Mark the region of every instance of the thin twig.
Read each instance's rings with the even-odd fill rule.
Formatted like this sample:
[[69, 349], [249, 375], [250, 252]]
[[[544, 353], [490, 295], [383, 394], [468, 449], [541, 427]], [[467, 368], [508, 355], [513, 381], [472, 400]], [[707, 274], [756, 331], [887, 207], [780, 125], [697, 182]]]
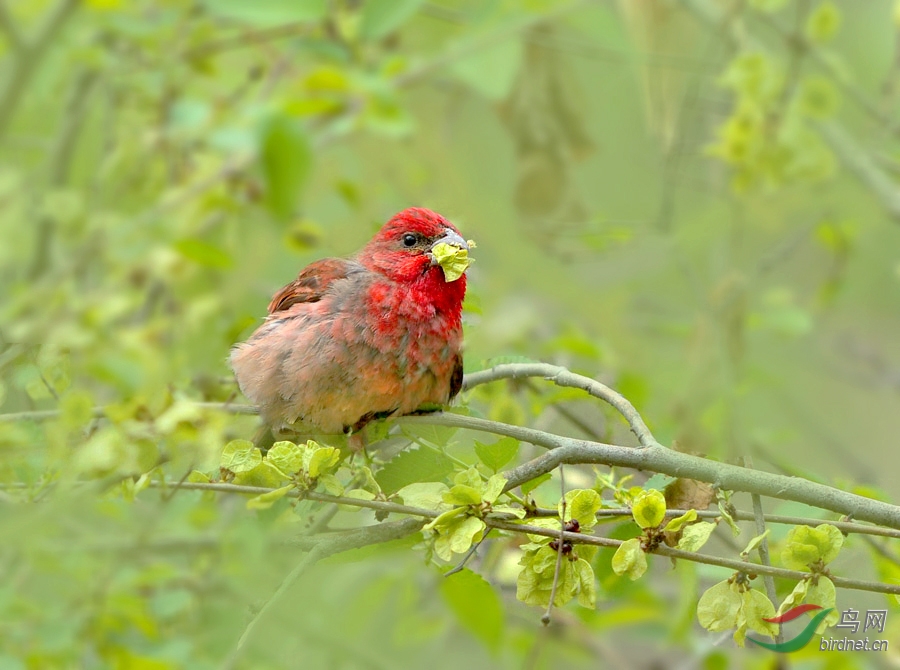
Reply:
[[[766, 524], [761, 499], [758, 494], [752, 494], [751, 497], [756, 533], [758, 536], [766, 534]], [[775, 586], [774, 579], [771, 575], [764, 575], [763, 578], [767, 596], [774, 607], [777, 609], [779, 605]], [[760, 542], [757, 549], [761, 564], [767, 566], [771, 566], [768, 542], [768, 538], [764, 536]], [[752, 468], [753, 466], [752, 459], [748, 454], [743, 458], [745, 467]], [[783, 642], [783, 634], [780, 626], [776, 638], [776, 642]]]
[[[764, 522], [796, 526], [800, 525], [817, 526], [824, 523], [834, 526], [843, 533], [900, 539], [900, 531], [894, 529], [848, 521], [773, 514], [763, 514]], [[185, 483], [178, 486], [182, 489], [208, 489], [213, 486], [217, 492], [258, 495], [274, 490], [262, 487], [251, 487], [226, 483]], [[394, 503], [382, 503], [378, 501], [363, 501], [363, 505], [386, 512], [408, 513], [410, 508]], [[628, 508], [605, 508], [597, 511], [596, 515], [598, 519], [614, 517], [630, 517], [632, 513]], [[737, 521], [755, 521], [755, 513], [737, 509], [732, 515]], [[558, 516], [558, 510], [543, 508], [536, 508], [528, 515], [535, 517]], [[29, 486], [21, 482], [0, 483], [0, 490], [24, 490]], [[699, 518], [713, 519], [722, 516], [718, 510], [694, 510]], [[335, 501], [325, 494], [307, 493], [303, 497], [307, 499], [328, 502]], [[665, 515], [672, 518], [684, 515], [690, 510], [684, 509], [672, 508], [666, 510]], [[150, 482], [150, 486], [164, 486], [159, 482]], [[431, 515], [432, 519], [437, 516], [436, 512]]]
[[475, 543], [470, 548], [456, 566], [444, 574], [445, 578], [462, 571], [468, 562], [475, 554], [477, 550], [486, 539], [492, 530], [492, 528], [487, 527], [483, 533], [482, 537]]
[[[808, 578], [810, 573], [751, 563], [744, 561], [684, 551], [661, 545], [653, 553], [669, 557], [722, 567], [745, 573], [751, 570], [755, 573], [793, 580]], [[484, 518], [486, 526], [506, 531], [538, 535], [577, 544], [586, 544], [616, 549], [623, 541], [610, 538], [566, 531], [562, 533], [558, 531], [522, 523], [510, 515], [489, 515]], [[303, 498], [416, 516], [425, 519], [437, 518], [439, 512], [385, 501], [367, 500], [310, 492], [302, 494]], [[900, 585], [829, 576], [836, 587], [900, 595]], [[186, 482], [180, 487], [184, 489], [207, 490], [257, 495], [273, 491], [269, 488], [221, 483], [206, 483]], [[287, 541], [292, 545], [310, 549], [315, 543], [310, 537], [300, 536]], [[289, 492], [288, 496], [299, 496], [299, 492]], [[160, 482], [151, 482], [152, 487]]]
[[646, 447], [657, 442], [634, 406], [622, 395], [598, 381], [588, 377], [574, 373], [560, 366], [542, 363], [500, 364], [489, 369], [465, 375], [462, 389], [467, 390], [479, 385], [503, 379], [543, 378], [561, 387], [578, 388], [614, 407], [625, 419], [641, 445]]
[[[651, 553], [673, 558], [722, 567], [744, 573], [751, 572], [796, 581], [808, 578], [811, 573], [761, 565], [739, 560], [725, 558], [675, 549], [662, 544]], [[889, 584], [829, 576], [836, 587], [882, 593], [900, 595], [900, 584]], [[489, 519], [485, 522], [497, 529], [544, 536], [555, 539], [559, 537], [557, 531], [545, 528], [520, 524], [514, 522]], [[570, 532], [564, 532], [563, 539], [573, 544], [586, 544], [609, 548], [617, 548], [623, 541], [609, 538]]]
[[558, 586], [560, 571], [562, 563], [565, 541], [564, 537], [566, 525], [566, 509], [564, 468], [561, 466], [559, 469], [561, 496], [560, 501], [561, 508], [560, 519], [560, 529], [557, 550], [557, 555], [551, 591], [546, 612], [542, 617], [541, 621], [544, 626], [549, 626], [551, 619], [551, 615]]

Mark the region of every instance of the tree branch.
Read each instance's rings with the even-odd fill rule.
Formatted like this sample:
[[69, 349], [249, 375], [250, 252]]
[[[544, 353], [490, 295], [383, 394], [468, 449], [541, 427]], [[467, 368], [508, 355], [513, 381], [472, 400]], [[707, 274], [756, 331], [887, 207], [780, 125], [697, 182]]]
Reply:
[[625, 419], [643, 448], [657, 442], [640, 415], [631, 403], [622, 395], [598, 381], [572, 372], [560, 366], [542, 363], [527, 363], [525, 364], [505, 364], [496, 366], [489, 369], [469, 374], [463, 379], [463, 389], [467, 390], [479, 385], [503, 379], [517, 379], [535, 377], [543, 378], [561, 387], [579, 388], [591, 395], [606, 402], [615, 408]]
[[[675, 549], [663, 544], [657, 547], [652, 553], [668, 557], [727, 568], [740, 572], [767, 575], [797, 581], [810, 577], [810, 572], [797, 571], [738, 560], [725, 558]], [[883, 583], [829, 576], [836, 587], [890, 594], [900, 594], [900, 585]], [[485, 522], [496, 529], [539, 535], [556, 539], [561, 536], [558, 530], [490, 519]], [[617, 548], [624, 541], [615, 539], [568, 532], [563, 532], [562, 537], [573, 544], [587, 544], [610, 548]]]
[[[900, 530], [871, 526], [849, 521], [829, 520], [771, 514], [764, 514], [765, 522], [789, 525], [815, 525], [826, 523], [834, 526], [843, 533], [852, 533], [900, 539]], [[385, 501], [355, 499], [314, 492], [307, 492], [301, 495], [297, 491], [288, 493], [289, 496], [337, 504], [349, 504], [389, 513], [401, 513], [433, 518], [438, 517], [438, 512]], [[169, 487], [190, 490], [211, 490], [226, 493], [257, 495], [272, 492], [270, 488], [219, 482], [202, 483], [192, 482], [175, 483], [154, 481], [149, 482], [151, 487]], [[631, 516], [631, 510], [627, 508], [614, 509], [604, 508], [595, 513], [598, 518]], [[735, 519], [745, 521], [755, 521], [755, 513], [738, 509], [733, 515]], [[558, 516], [558, 510], [538, 508], [534, 512], [534, 517]], [[722, 515], [716, 510], [696, 510], [699, 518], [716, 518]], [[683, 509], [668, 509], [665, 516], [673, 518], [684, 514], [689, 510]], [[25, 488], [6, 484], [0, 488]]]
[[[562, 464], [584, 464], [593, 463], [651, 471], [706, 482], [724, 490], [739, 491], [799, 502], [881, 525], [900, 530], [900, 507], [799, 478], [753, 470], [730, 464], [717, 462], [668, 449], [659, 445], [639, 449], [562, 438], [558, 439], [569, 443], [552, 449], [548, 453], [504, 473], [508, 480], [507, 487], [512, 488], [552, 470]], [[521, 438], [540, 446], [547, 446], [536, 441], [540, 436], [535, 439]], [[455, 421], [444, 422], [440, 425], [459, 424]], [[464, 417], [475, 423], [482, 420]], [[482, 429], [477, 425], [469, 425], [476, 430]]]
[[[644, 444], [643, 448], [624, 447], [561, 436], [534, 429], [449, 413], [402, 417], [397, 422], [412, 424], [419, 423], [461, 428], [508, 436], [546, 448], [550, 452], [506, 472], [507, 491], [556, 468], [561, 464], [602, 464], [655, 472], [707, 482], [721, 489], [744, 492], [799, 502], [900, 531], [900, 507], [799, 478], [765, 472], [714, 461], [669, 449], [656, 442], [633, 406], [621, 396], [604, 385], [556, 366], [541, 364], [509, 364], [470, 375], [463, 381], [467, 389], [495, 379], [540, 376], [559, 384], [573, 385], [609, 402], [625, 416], [637, 436]], [[202, 407], [238, 413], [252, 413], [256, 410], [249, 406], [217, 403], [200, 403]], [[13, 415], [0, 415], [0, 422], [22, 419], [26, 412]], [[32, 412], [29, 418], [47, 418], [57, 414], [43, 412], [38, 417]]]
[[[669, 557], [728, 568], [739, 572], [767, 575], [796, 581], [807, 578], [810, 573], [762, 565], [741, 560], [725, 558], [675, 549], [661, 544], [653, 553]], [[487, 527], [511, 532], [533, 534], [556, 539], [562, 538], [574, 544], [587, 544], [610, 548], [618, 548], [623, 541], [615, 539], [534, 526], [521, 522], [509, 515], [487, 515], [483, 520]], [[310, 492], [302, 493], [291, 491], [289, 496], [379, 510], [385, 512], [413, 515], [421, 519], [437, 517], [440, 512], [383, 501], [368, 500]], [[882, 583], [829, 576], [836, 587], [900, 595], [900, 585]], [[269, 488], [219, 483], [186, 482], [179, 487], [184, 489], [207, 490], [256, 495], [273, 491]], [[291, 539], [288, 543], [306, 548], [314, 547], [318, 538], [334, 535], [350, 537], [355, 531], [344, 531], [336, 534], [331, 533], [314, 536], [301, 536]], [[150, 486], [161, 486], [161, 482], [153, 481]], [[367, 531], [378, 526], [370, 526], [360, 531]], [[417, 520], [421, 529], [422, 522]]]

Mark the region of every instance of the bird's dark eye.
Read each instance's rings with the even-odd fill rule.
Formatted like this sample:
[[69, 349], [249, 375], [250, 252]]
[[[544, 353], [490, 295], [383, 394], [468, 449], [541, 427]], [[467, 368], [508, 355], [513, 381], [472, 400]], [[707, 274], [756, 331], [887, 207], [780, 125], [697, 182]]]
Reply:
[[411, 233], [407, 233], [403, 235], [402, 242], [405, 247], [409, 248], [413, 247], [417, 244], [418, 240], [417, 236]]

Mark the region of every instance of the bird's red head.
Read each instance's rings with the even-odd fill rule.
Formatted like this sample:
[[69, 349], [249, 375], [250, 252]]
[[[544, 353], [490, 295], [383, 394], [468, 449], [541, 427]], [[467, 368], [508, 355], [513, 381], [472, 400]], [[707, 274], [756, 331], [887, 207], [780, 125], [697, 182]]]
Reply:
[[[468, 251], [468, 245], [456, 227], [441, 215], [425, 208], [408, 208], [392, 217], [358, 255], [358, 260], [364, 265], [383, 274], [396, 281], [413, 281], [433, 273], [435, 278], [443, 278], [443, 271], [436, 263], [431, 251], [438, 244], [442, 242]], [[462, 282], [464, 293], [465, 275], [452, 283]]]

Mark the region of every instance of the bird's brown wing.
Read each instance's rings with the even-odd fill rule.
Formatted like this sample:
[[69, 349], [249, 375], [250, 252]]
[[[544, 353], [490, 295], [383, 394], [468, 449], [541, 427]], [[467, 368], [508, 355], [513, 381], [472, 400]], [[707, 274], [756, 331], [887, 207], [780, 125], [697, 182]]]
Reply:
[[298, 303], [311, 303], [319, 301], [334, 281], [347, 277], [356, 267], [353, 261], [339, 258], [326, 258], [315, 262], [306, 267], [301, 271], [296, 279], [278, 291], [273, 297], [268, 306], [269, 315], [284, 311]]
[[464, 373], [463, 372], [463, 360], [461, 354], [457, 354], [454, 363], [454, 367], [451, 374], [449, 400], [451, 400], [458, 394], [462, 387]]

